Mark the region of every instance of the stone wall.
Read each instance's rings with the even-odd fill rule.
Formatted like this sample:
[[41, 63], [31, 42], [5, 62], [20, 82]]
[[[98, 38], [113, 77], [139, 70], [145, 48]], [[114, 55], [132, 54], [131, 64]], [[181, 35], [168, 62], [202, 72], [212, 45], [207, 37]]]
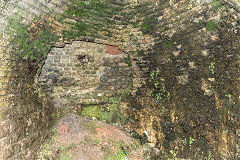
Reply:
[[[213, 159], [237, 159], [240, 153], [238, 145], [239, 143], [239, 108], [240, 104], [239, 89], [239, 77], [240, 60], [239, 54], [240, 44], [239, 46], [240, 32], [239, 23], [240, 15], [239, 10], [223, 1], [219, 0], [201, 5], [192, 1], [170, 1], [171, 3], [163, 8], [162, 2], [156, 3], [148, 8], [154, 8], [159, 21], [152, 23], [150, 34], [157, 39], [152, 53], [150, 54], [148, 67], [149, 71], [145, 84], [139, 86], [136, 93], [130, 101], [131, 107], [128, 111], [130, 118], [134, 120], [130, 127], [160, 149], [159, 159], [172, 159], [176, 158], [197, 159], [206, 159], [210, 157]], [[145, 16], [140, 13], [139, 17]]]
[[42, 71], [39, 77], [39, 83], [48, 90], [47, 92], [54, 97], [54, 102], [55, 106], [64, 106], [65, 110], [69, 106], [75, 106], [83, 104], [103, 104], [108, 103], [108, 98], [121, 93], [128, 88], [132, 86], [133, 74], [132, 67], [128, 65], [125, 61], [128, 55], [122, 51], [117, 47], [103, 44], [99, 44], [91, 42], [77, 41], [73, 41], [72, 44], [67, 44], [62, 48], [52, 48], [43, 66]]
[[[63, 13], [70, 1], [66, 0], [34, 0], [30, 1], [18, 0], [0, 0], [0, 33], [0, 159], [34, 159], [34, 152], [49, 134], [47, 130], [55, 116], [53, 106], [65, 107], [86, 104], [95, 104], [108, 103], [108, 97], [121, 93], [133, 86], [128, 97], [127, 118], [131, 120], [130, 128], [164, 151], [169, 157], [173, 157], [173, 153], [181, 157], [194, 159], [198, 155], [203, 159], [214, 153], [213, 158], [218, 159], [222, 157], [227, 159], [239, 156], [239, 148], [236, 147], [239, 142], [239, 114], [239, 86], [239, 33], [239, 10], [222, 0], [201, 6], [190, 1], [159, 1], [132, 8], [128, 6], [127, 11], [133, 11], [133, 19], [126, 22], [129, 18], [127, 12], [113, 18], [126, 23], [110, 26], [113, 32], [109, 41], [115, 40], [119, 43], [107, 43], [94, 41], [90, 42], [79, 41], [65, 42], [70, 44], [52, 48], [42, 68], [41, 74], [37, 73], [38, 67], [33, 65], [27, 60], [11, 54], [11, 49], [8, 45], [9, 39], [13, 37], [16, 33], [8, 31], [7, 17], [19, 17], [21, 22], [27, 24], [40, 14], [49, 14], [49, 18], [55, 14]], [[37, 85], [34, 81], [37, 76], [44, 93], [40, 94]], [[53, 104], [49, 103], [49, 96], [53, 97]], [[194, 144], [190, 143], [190, 139], [195, 139]], [[185, 144], [181, 142], [185, 140], [189, 140]], [[101, 37], [105, 35], [98, 32]]]
[[62, 13], [69, 1], [59, 0], [56, 1], [34, 0], [27, 1], [23, 0], [1, 0], [0, 3], [0, 78], [0, 159], [33, 159], [36, 150], [48, 135], [48, 127], [51, 125], [53, 117], [53, 107], [46, 97], [39, 97], [33, 80], [37, 70], [36, 66], [32, 66], [29, 62], [11, 54], [11, 49], [8, 42], [16, 33], [10, 33], [8, 26], [8, 18], [19, 18], [21, 23], [25, 23], [26, 24], [30, 22], [37, 16], [41, 14], [47, 14], [49, 15], [58, 13]]

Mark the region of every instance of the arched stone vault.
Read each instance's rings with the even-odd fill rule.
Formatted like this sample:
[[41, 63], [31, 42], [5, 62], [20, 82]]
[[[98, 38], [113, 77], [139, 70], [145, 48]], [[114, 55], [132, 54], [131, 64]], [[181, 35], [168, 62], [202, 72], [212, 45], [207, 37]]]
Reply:
[[[119, 94], [128, 89], [129, 95], [127, 114], [128, 119], [133, 120], [127, 125], [141, 136], [147, 136], [147, 140], [154, 144], [171, 157], [173, 153], [189, 158], [196, 158], [196, 153], [189, 150], [199, 151], [200, 157], [206, 157], [215, 152], [214, 158], [234, 158], [239, 156], [239, 148], [236, 147], [239, 142], [239, 119], [238, 108], [240, 99], [239, 94], [239, 54], [235, 51], [239, 50], [239, 9], [237, 1], [216, 0], [208, 5], [201, 6], [191, 1], [156, 1], [148, 6], [135, 7], [139, 11], [133, 14], [139, 21], [128, 21], [124, 15], [118, 15], [113, 17], [116, 21], [116, 28], [110, 27], [113, 34], [105, 39], [104, 32], [98, 32], [98, 37], [79, 36], [69, 40], [62, 39], [53, 45], [44, 63], [34, 64], [28, 59], [13, 55], [14, 46], [9, 45], [10, 39], [16, 35], [13, 30], [9, 29], [9, 17], [14, 19], [18, 17], [19, 22], [26, 24], [32, 23], [27, 30], [31, 35], [32, 40], [37, 39], [41, 29], [45, 27], [45, 22], [49, 21], [52, 29], [59, 35], [64, 28], [69, 28], [53, 17], [62, 14], [72, 4], [67, 0], [0, 0], [0, 7], [0, 141], [0, 159], [32, 159], [36, 157], [35, 152], [50, 133], [48, 129], [56, 118], [55, 106], [108, 103], [106, 97], [110, 97], [115, 93]], [[195, 138], [194, 146], [184, 146], [181, 138], [189, 139]], [[73, 18], [64, 21], [74, 22], [79, 19]], [[144, 13], [156, 16], [144, 18]], [[32, 20], [39, 16], [44, 21]], [[77, 100], [71, 101], [68, 96], [75, 98]], [[49, 94], [53, 97], [53, 101], [49, 100]], [[210, 151], [204, 151], [205, 146]], [[208, 132], [202, 132], [205, 128]], [[150, 12], [153, 7], [154, 13]], [[90, 75], [84, 78], [85, 74]]]

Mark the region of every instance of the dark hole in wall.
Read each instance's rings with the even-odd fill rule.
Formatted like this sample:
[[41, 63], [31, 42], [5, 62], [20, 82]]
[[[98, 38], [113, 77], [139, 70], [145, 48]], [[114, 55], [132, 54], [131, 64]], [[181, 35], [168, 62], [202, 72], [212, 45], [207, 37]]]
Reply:
[[86, 55], [77, 55], [77, 59], [80, 61], [84, 60], [86, 57]]

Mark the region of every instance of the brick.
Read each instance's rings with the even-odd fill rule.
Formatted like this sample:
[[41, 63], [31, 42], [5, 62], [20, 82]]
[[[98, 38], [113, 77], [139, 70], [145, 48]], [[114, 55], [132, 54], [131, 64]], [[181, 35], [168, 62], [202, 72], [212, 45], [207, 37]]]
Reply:
[[107, 45], [105, 51], [107, 53], [113, 55], [117, 55], [125, 53], [118, 48], [119, 47]]

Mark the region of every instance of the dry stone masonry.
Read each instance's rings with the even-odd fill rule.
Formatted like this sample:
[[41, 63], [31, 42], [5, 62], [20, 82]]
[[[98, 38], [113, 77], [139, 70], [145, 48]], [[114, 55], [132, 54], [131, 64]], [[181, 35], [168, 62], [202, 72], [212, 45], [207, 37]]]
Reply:
[[128, 66], [125, 62], [127, 55], [117, 48], [119, 47], [81, 41], [73, 41], [73, 44], [68, 44], [63, 48], [52, 48], [43, 66], [42, 71], [39, 77], [39, 83], [42, 85], [46, 85], [46, 87], [54, 98], [55, 106], [62, 106], [86, 104], [102, 104], [108, 102], [108, 98], [117, 94], [121, 94], [125, 90], [132, 84], [132, 77], [133, 75], [132, 68]]

